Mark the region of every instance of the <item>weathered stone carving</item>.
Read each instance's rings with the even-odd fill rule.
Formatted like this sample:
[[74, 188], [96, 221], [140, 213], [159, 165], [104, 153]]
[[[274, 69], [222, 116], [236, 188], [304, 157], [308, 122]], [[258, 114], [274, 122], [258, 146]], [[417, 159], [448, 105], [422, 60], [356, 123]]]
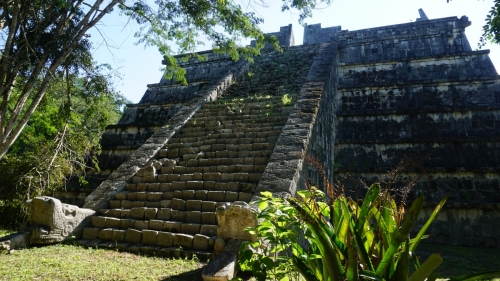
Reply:
[[0, 250], [10, 250], [24, 247], [30, 244], [47, 244], [60, 242], [73, 236], [78, 236], [78, 234], [83, 228], [88, 220], [96, 212], [92, 210], [80, 208], [76, 206], [62, 203], [58, 199], [46, 196], [34, 198], [28, 202], [28, 207], [30, 216], [28, 225], [20, 232], [7, 236], [0, 240]]
[[217, 236], [226, 240], [229, 239], [235, 239], [252, 241], [256, 241], [256, 236], [244, 231], [248, 227], [253, 227], [257, 226], [258, 222], [256, 215], [257, 215], [257, 209], [240, 200], [233, 203], [228, 203], [217, 208], [216, 212], [218, 223], [217, 232]]
[[79, 230], [83, 230], [83, 226], [88, 218], [94, 214], [94, 210], [80, 208], [76, 206], [62, 203], [57, 199], [46, 196], [38, 197], [31, 200], [28, 205], [30, 215], [29, 224], [36, 227], [32, 231], [30, 243], [37, 244], [42, 244], [60, 242], [69, 237], [76, 235]]

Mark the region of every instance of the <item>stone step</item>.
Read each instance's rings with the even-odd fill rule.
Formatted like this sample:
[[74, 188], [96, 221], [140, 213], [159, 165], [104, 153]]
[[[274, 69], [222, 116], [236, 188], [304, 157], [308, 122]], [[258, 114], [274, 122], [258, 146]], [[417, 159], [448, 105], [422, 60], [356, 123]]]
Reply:
[[[92, 223], [93, 227], [127, 229], [127, 228], [146, 229], [154, 229], [161, 230], [162, 228], [157, 226], [158, 223], [169, 222], [169, 221], [194, 224], [213, 225], [217, 225], [215, 209], [218, 204], [212, 202], [197, 200], [188, 200], [174, 199], [171, 203], [172, 208], [157, 208], [135, 207], [127, 210], [117, 209], [102, 210], [101, 215], [92, 217]], [[199, 209], [196, 211], [190, 211], [185, 209]], [[156, 226], [152, 226], [154, 221]]]
[[243, 138], [246, 139], [260, 138], [280, 136], [281, 130], [276, 129], [271, 131], [248, 132], [228, 133], [215, 133], [211, 135], [208, 135], [200, 137], [183, 137], [181, 133], [177, 136], [174, 136], [169, 142], [170, 144], [175, 143], [193, 143], [202, 141], [205, 144], [218, 143], [219, 139], [225, 141], [221, 143], [231, 142], [236, 144], [240, 142], [238, 141]]
[[268, 137], [279, 136], [281, 132], [282, 126], [276, 126], [272, 127], [268, 127], [264, 128], [258, 127], [255, 128], [245, 127], [230, 129], [225, 129], [217, 130], [206, 132], [186, 133], [182, 133], [177, 135], [170, 140], [170, 143], [187, 143], [204, 141], [218, 139], [232, 140], [231, 144], [232, 143], [240, 143], [238, 140], [248, 138], [264, 138]]
[[[197, 200], [221, 202], [230, 202], [239, 201], [250, 202], [254, 191], [257, 187], [257, 183], [229, 182], [219, 182], [207, 180], [208, 181], [195, 181], [166, 183], [163, 188], [170, 191], [161, 192], [161, 196], [158, 196], [157, 192], [129, 192], [126, 199], [118, 199], [110, 200], [110, 205], [112, 209], [129, 209], [135, 207], [143, 207], [150, 206], [168, 207], [166, 200], [171, 200], [175, 198], [186, 200]], [[150, 196], [151, 193], [155, 196]]]
[[[198, 155], [194, 153], [181, 153], [179, 149], [170, 149], [167, 153], [167, 158], [174, 159], [182, 156], [184, 161], [193, 160], [197, 160], [192, 158], [211, 159], [216, 158], [220, 159], [225, 158], [263, 158], [261, 157], [269, 158], [272, 153], [272, 149], [260, 150], [244, 150], [232, 151], [224, 150], [218, 151], [202, 152]], [[185, 157], [186, 154], [190, 154]]]
[[[192, 159], [188, 161], [182, 161], [178, 164], [183, 166], [163, 167], [158, 171], [157, 182], [162, 183], [177, 181], [196, 181], [204, 179], [204, 173], [211, 173], [215, 172], [224, 173], [264, 173], [266, 158], [262, 157], [254, 158], [251, 157], [247, 158], [226, 158], [196, 159]], [[225, 165], [223, 164], [235, 162], [230, 160], [226, 161], [222, 159], [249, 159], [246, 161], [240, 163], [250, 163], [248, 164], [243, 164]], [[265, 163], [263, 165], [254, 165], [255, 159], [265, 159], [262, 162], [258, 160], [258, 163]], [[182, 164], [186, 162], [186, 166]], [[228, 181], [227, 179], [222, 181]]]
[[[259, 152], [257, 151], [266, 152], [273, 150], [276, 142], [264, 142], [244, 143], [248, 140], [241, 139], [241, 143], [236, 144], [228, 143], [223, 143], [217, 144], [217, 143], [198, 146], [178, 148], [174, 145], [169, 145], [166, 152], [158, 157], [165, 158], [173, 158], [182, 157], [182, 161], [186, 161], [196, 159], [223, 158], [237, 158], [240, 152]], [[220, 156], [220, 155], [229, 153], [229, 156]], [[183, 165], [179, 163], [178, 165]]]
[[[253, 120], [245, 120], [242, 122], [223, 122], [218, 121], [212, 122], [213, 121], [208, 122], [204, 122], [205, 126], [197, 126], [185, 127], [181, 130], [180, 134], [208, 133], [232, 133], [228, 131], [237, 132], [246, 132], [240, 130], [252, 128], [252, 131], [268, 131], [273, 129], [271, 128], [277, 128], [286, 124], [286, 120], [277, 121], [271, 122], [266, 122], [258, 123]], [[213, 124], [206, 125], [210, 122]]]
[[[238, 145], [238, 138], [230, 139], [221, 138], [223, 139], [214, 140], [190, 142], [182, 143], [177, 142], [175, 143], [168, 143], [163, 147], [167, 149], [184, 148], [191, 148], [198, 147], [200, 151], [211, 151], [218, 150], [216, 144], [231, 144]], [[253, 137], [252, 143], [261, 143], [274, 144], [277, 140], [279, 136], [273, 135], [275, 136], [263, 137], [256, 137], [258, 136]], [[250, 134], [250, 133], [247, 134], [241, 133], [241, 139], [248, 139]], [[160, 157], [167, 157], [166, 150], [162, 156]]]
[[[125, 186], [126, 191], [116, 194], [115, 200], [126, 200], [128, 196], [128, 192], [152, 192], [154, 193], [159, 191], [163, 192], [162, 199], [169, 200], [168, 196], [171, 196], [165, 192], [183, 191], [190, 192], [190, 190], [197, 192], [204, 190], [205, 192], [214, 191], [243, 192], [250, 192], [257, 187], [257, 183], [239, 182], [222, 182], [195, 180], [191, 181], [179, 182], [181, 184], [165, 183], [130, 183]], [[157, 198], [155, 194], [148, 198]], [[193, 173], [193, 175], [198, 175], [202, 173]], [[243, 200], [238, 200], [241, 201], [247, 201]]]
[[[79, 244], [83, 246], [105, 248], [115, 248], [119, 250], [137, 253], [142, 253], [153, 254], [152, 250], [157, 254], [161, 254], [162, 250], [166, 252], [174, 250], [173, 246], [178, 249], [188, 250], [197, 255], [201, 254], [210, 257], [213, 251], [216, 235], [210, 236], [199, 234], [192, 235], [188, 234], [154, 230], [138, 230], [130, 228], [125, 230], [110, 228], [85, 228], [83, 232], [83, 240]], [[148, 246], [150, 249], [143, 249]]]
[[[185, 168], [178, 174], [174, 173], [178, 170], [174, 170], [172, 174], [161, 174], [157, 175], [156, 179], [158, 183], [171, 183], [174, 190], [179, 189], [191, 188], [189, 187], [200, 189], [201, 187], [199, 182], [208, 181], [221, 182], [226, 183], [230, 182], [247, 183], [258, 183], [265, 168], [265, 166], [242, 165], [235, 165], [233, 166], [216, 166], [194, 167], [188, 167], [178, 166], [175, 168]], [[150, 201], [155, 201], [154, 199], [150, 199], [161, 195], [150, 194], [144, 195], [143, 193], [141, 197], [148, 196], [145, 200]], [[199, 174], [202, 174], [202, 180], [198, 180]]]

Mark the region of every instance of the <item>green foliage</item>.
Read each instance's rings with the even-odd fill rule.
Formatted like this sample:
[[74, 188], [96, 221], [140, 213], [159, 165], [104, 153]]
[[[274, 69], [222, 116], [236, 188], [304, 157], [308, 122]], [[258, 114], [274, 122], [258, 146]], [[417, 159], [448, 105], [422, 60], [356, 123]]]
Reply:
[[290, 243], [298, 240], [298, 233], [294, 230], [300, 228], [299, 222], [296, 219], [295, 210], [280, 198], [274, 198], [270, 192], [262, 192], [262, 198], [257, 205], [261, 211], [258, 215], [258, 219], [263, 221], [254, 229], [247, 229], [251, 233], [257, 233], [261, 239], [254, 242], [243, 242], [240, 252], [240, 261], [239, 266], [244, 271], [251, 271], [256, 279], [260, 281], [267, 280], [285, 280], [298, 274], [293, 272], [293, 265], [292, 261], [286, 252], [290, 246]]
[[193, 273], [201, 275], [200, 271], [204, 264], [199, 262], [196, 258], [188, 259], [172, 259], [144, 256], [123, 252], [101, 249], [84, 248], [71, 245], [58, 244], [44, 247], [36, 247], [14, 251], [7, 255], [0, 255], [0, 280], [18, 281], [29, 280], [99, 280], [107, 281], [112, 280], [201, 280], [192, 275], [182, 276], [180, 274]]
[[[204, 60], [204, 56], [194, 52], [203, 42], [197, 39], [202, 36], [213, 43], [212, 49], [217, 53], [229, 54], [234, 61], [242, 57], [250, 62], [258, 55], [266, 42], [279, 49], [277, 37], [263, 34], [258, 25], [264, 21], [251, 12], [246, 12], [232, 1], [159, 0], [155, 1], [129, 0], [92, 1], [88, 3], [81, 1], [41, 0], [26, 1], [22, 0], [0, 1], [0, 29], [2, 33], [2, 45], [0, 59], [0, 160], [4, 157], [21, 133], [38, 107], [44, 102], [47, 91], [55, 81], [59, 79], [61, 74], [68, 76], [89, 72], [93, 68], [92, 47], [87, 31], [98, 24], [115, 9], [119, 9], [121, 14], [138, 23], [140, 29], [135, 35], [138, 39], [138, 43], [156, 47], [165, 59], [165, 76], [169, 79], [174, 79], [183, 84], [187, 83], [182, 63], [189, 59]], [[317, 2], [330, 2], [330, 0], [283, 0], [283, 9], [298, 9], [301, 14], [301, 20], [310, 15]], [[47, 120], [39, 119], [41, 129], [47, 129], [46, 134], [53, 134], [57, 129]], [[254, 39], [256, 43], [252, 46], [243, 46], [238, 43], [244, 38]], [[177, 58], [175, 53], [188, 54]]]
[[[410, 231], [415, 225], [424, 204], [424, 196], [418, 197], [406, 211], [403, 204], [398, 205], [388, 191], [383, 189], [376, 183], [369, 188], [364, 200], [356, 201], [342, 194], [327, 198], [323, 192], [313, 187], [298, 192], [298, 197], [285, 200], [273, 197], [271, 193], [262, 193], [263, 198], [257, 203], [261, 213], [258, 218], [264, 220], [257, 228], [249, 230], [256, 233], [262, 241], [271, 241], [267, 245], [262, 242], [246, 243], [240, 251], [242, 269], [251, 269], [259, 281], [269, 277], [280, 281], [287, 274], [297, 271], [307, 280], [412, 280], [434, 280], [438, 276], [434, 272], [443, 261], [439, 254], [433, 254], [421, 264], [414, 251], [437, 214], [448, 198], [443, 199], [436, 207], [433, 213], [414, 238], [410, 238]], [[451, 280], [476, 280], [481, 277], [499, 277], [500, 271], [458, 277]], [[307, 242], [307, 248], [302, 248], [299, 239], [301, 235]], [[415, 271], [410, 274], [410, 263], [414, 265]], [[273, 270], [282, 274], [276, 275]], [[290, 267], [290, 259], [294, 266]]]
[[500, 41], [500, 0], [494, 0], [494, 5], [489, 12], [489, 13], [485, 19], [486, 23], [483, 27], [483, 34], [479, 44], [478, 42], [479, 47], [484, 46], [486, 40], [490, 41], [499, 45]]
[[24, 203], [27, 199], [42, 195], [51, 195], [54, 190], [64, 188], [69, 177], [80, 177], [89, 163], [98, 169], [92, 155], [98, 154], [100, 137], [107, 125], [117, 122], [126, 99], [114, 91], [112, 77], [102, 72], [111, 70], [107, 65], [94, 67], [83, 75], [68, 75], [61, 73], [48, 90], [45, 98], [5, 157], [0, 160], [0, 192], [2, 196], [0, 204], [0, 215], [3, 219], [0, 223], [5, 226], [16, 227], [25, 220]]
[[[490, 10], [486, 17], [485, 22], [486, 22], [483, 28], [483, 35], [479, 39], [478, 48], [481, 49], [489, 41], [496, 44], [500, 44], [500, 0], [493, 0], [494, 6]], [[448, 4], [451, 0], [447, 0]]]
[[288, 106], [292, 105], [292, 97], [288, 94], [284, 94], [281, 99], [284, 106]]

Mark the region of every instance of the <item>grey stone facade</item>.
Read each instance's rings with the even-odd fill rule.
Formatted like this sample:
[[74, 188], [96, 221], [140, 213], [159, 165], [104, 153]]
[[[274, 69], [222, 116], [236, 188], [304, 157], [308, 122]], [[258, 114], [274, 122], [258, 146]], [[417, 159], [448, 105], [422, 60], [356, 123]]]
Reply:
[[[342, 30], [338, 27], [321, 28], [319, 24], [306, 26], [303, 45], [294, 47], [292, 26], [283, 27], [276, 33], [284, 53], [266, 49], [252, 64], [232, 62], [227, 56], [204, 52], [208, 60], [200, 62], [193, 58], [183, 64], [189, 84], [185, 86], [162, 78], [158, 84], [150, 85], [139, 105], [129, 105], [119, 124], [109, 127], [102, 139], [101, 174], [94, 174], [95, 184], [100, 186], [86, 200], [86, 207], [96, 210], [109, 205], [111, 209], [121, 208], [120, 219], [125, 219], [125, 210], [136, 208], [166, 208], [156, 220], [142, 221], [137, 225], [159, 225], [158, 218], [175, 221], [166, 223], [169, 229], [200, 229], [202, 235], [214, 234], [214, 224], [203, 228], [187, 220], [201, 221], [203, 213], [183, 213], [186, 206], [210, 205], [212, 209], [219, 203], [250, 200], [259, 191], [271, 191], [280, 196], [293, 196], [309, 177], [314, 185], [324, 186], [324, 179], [334, 182], [348, 177], [370, 183], [383, 180], [385, 174], [406, 158], [421, 159], [426, 174], [414, 188], [409, 199], [420, 193], [425, 194], [428, 209], [448, 193], [450, 198], [435, 226], [431, 229], [433, 242], [477, 246], [500, 247], [500, 202], [500, 79], [486, 51], [472, 51], [464, 32], [470, 24], [466, 16], [429, 20], [422, 11], [417, 22], [353, 31]], [[396, 186], [401, 186], [420, 174], [420, 169], [411, 168], [401, 173]], [[326, 178], [322, 178], [314, 167], [302, 161], [305, 154], [316, 158], [324, 168]], [[285, 93], [293, 99], [289, 106], [279, 102]], [[99, 237], [97, 225], [89, 237]], [[206, 214], [206, 219], [214, 220], [214, 214]], [[144, 169], [152, 169], [147, 177]]]

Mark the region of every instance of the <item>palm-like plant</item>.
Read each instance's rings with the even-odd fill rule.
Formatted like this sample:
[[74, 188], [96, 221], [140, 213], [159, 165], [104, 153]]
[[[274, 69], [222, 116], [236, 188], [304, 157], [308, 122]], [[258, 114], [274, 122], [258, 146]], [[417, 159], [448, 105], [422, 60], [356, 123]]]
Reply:
[[[435, 280], [438, 276], [434, 271], [443, 261], [439, 254], [433, 254], [421, 264], [414, 252], [429, 226], [445, 203], [447, 198], [443, 198], [435, 208], [432, 214], [414, 238], [410, 238], [410, 232], [415, 225], [424, 204], [424, 196], [420, 196], [413, 202], [406, 212], [403, 204], [398, 205], [387, 190], [382, 190], [379, 184], [373, 184], [369, 188], [365, 198], [359, 203], [343, 194], [338, 195], [325, 201], [325, 194], [314, 187], [299, 192], [297, 197], [284, 200], [273, 197], [271, 192], [264, 192], [258, 205], [261, 210], [259, 217], [264, 223], [252, 230], [262, 238], [259, 242], [245, 243], [240, 252], [242, 268], [253, 269], [261, 281], [270, 277], [276, 280], [287, 280], [286, 265], [291, 262], [296, 270], [308, 281], [361, 280], [415, 281], [420, 280]], [[456, 281], [469, 280], [480, 280], [500, 276], [500, 272], [490, 272], [463, 276], [451, 279]], [[298, 229], [307, 242], [306, 250], [299, 241]], [[275, 271], [280, 268], [281, 275], [264, 273], [268, 270]], [[269, 258], [265, 251], [275, 253], [275, 259]], [[415, 270], [410, 274], [411, 262]], [[276, 255], [277, 251], [283, 254]], [[258, 251], [263, 248], [268, 250]]]

